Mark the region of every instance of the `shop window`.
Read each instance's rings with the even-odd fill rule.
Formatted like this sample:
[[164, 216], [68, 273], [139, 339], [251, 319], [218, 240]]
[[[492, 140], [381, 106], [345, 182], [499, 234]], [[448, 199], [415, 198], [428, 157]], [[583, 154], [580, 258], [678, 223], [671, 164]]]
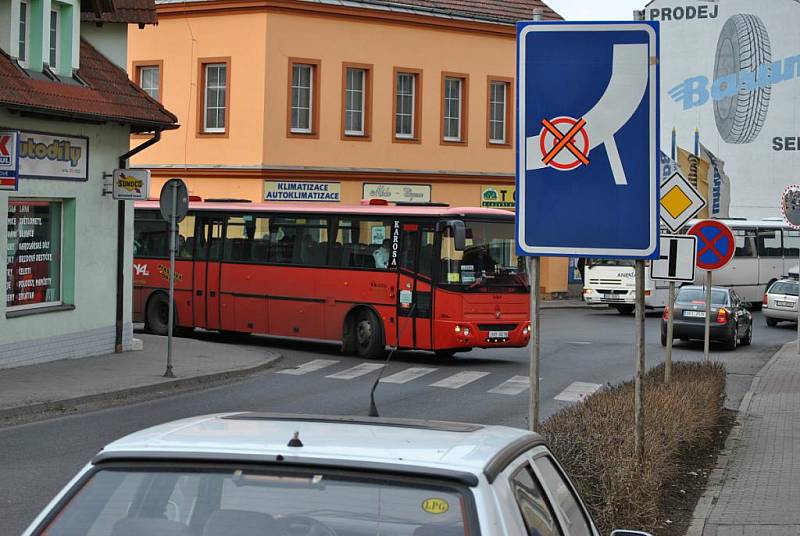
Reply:
[[338, 220], [334, 244], [332, 246], [330, 265], [352, 268], [385, 269], [390, 268], [392, 251], [392, 236], [393, 220], [359, 220], [343, 218]]
[[8, 204], [6, 305], [9, 312], [18, 310], [58, 305], [62, 305], [62, 202], [36, 199], [9, 199]]

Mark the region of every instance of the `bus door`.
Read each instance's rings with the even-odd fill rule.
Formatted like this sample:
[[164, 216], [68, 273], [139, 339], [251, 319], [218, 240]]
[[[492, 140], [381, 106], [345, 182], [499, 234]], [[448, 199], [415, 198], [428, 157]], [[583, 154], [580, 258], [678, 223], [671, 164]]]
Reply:
[[220, 268], [220, 259], [222, 251], [223, 223], [224, 217], [220, 214], [198, 214], [196, 221], [195, 244], [195, 255], [193, 285], [193, 300], [194, 326], [209, 329], [220, 329], [220, 298], [219, 294]]
[[758, 228], [757, 235], [759, 261], [758, 274], [758, 283], [761, 289], [771, 281], [781, 277], [784, 273], [782, 243], [782, 234], [780, 228]]
[[402, 223], [401, 228], [399, 251], [397, 297], [398, 303], [397, 339], [399, 347], [422, 349], [432, 349], [432, 329], [433, 289], [432, 280], [435, 232], [433, 224], [421, 223]]

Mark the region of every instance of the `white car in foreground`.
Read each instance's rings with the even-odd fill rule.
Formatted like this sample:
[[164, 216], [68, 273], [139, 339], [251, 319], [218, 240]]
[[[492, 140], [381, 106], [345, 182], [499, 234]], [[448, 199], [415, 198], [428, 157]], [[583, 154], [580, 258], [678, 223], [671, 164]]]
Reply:
[[[416, 420], [233, 413], [191, 418], [157, 426], [130, 435], [107, 446], [65, 487], [28, 528], [24, 535], [161, 536], [419, 536], [533, 535], [595, 536], [599, 535], [570, 481], [539, 435], [522, 430], [504, 427]], [[641, 533], [614, 531], [618, 536]]]

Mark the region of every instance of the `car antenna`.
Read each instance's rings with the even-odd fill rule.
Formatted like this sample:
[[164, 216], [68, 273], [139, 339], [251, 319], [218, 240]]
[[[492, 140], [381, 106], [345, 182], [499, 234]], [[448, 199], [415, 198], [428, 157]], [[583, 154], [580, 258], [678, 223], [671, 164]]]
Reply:
[[[385, 370], [386, 370], [395, 351], [396, 347], [395, 347], [390, 350], [385, 362], [371, 388], [370, 393], [370, 405], [368, 415], [370, 417], [380, 417], [375, 401], [375, 392]], [[412, 318], [412, 322], [414, 321], [412, 316], [416, 303], [413, 303], [408, 312], [408, 316]], [[400, 336], [403, 332], [403, 330], [398, 330], [398, 341], [399, 343]]]

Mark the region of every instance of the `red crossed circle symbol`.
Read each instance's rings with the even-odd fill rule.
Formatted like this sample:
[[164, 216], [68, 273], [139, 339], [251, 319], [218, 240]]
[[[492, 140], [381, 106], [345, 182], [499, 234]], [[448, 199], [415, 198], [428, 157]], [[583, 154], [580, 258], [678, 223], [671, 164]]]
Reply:
[[[733, 256], [735, 249], [735, 239], [732, 232], [724, 223], [714, 220], [703, 220], [693, 225], [689, 230], [687, 234], [697, 236], [697, 243], [696, 266], [703, 270], [717, 270], [728, 264]], [[724, 254], [718, 246], [723, 239], [727, 242]]]
[[[561, 116], [550, 121], [546, 119], [541, 120], [543, 127], [540, 133], [540, 149], [543, 157], [541, 162], [559, 170], [572, 170], [582, 165], [590, 165], [587, 157], [589, 150], [589, 139], [585, 128], [587, 122], [583, 119], [577, 120], [567, 116]], [[574, 160], [567, 160], [563, 158], [556, 159], [566, 150], [574, 156]], [[557, 125], [567, 125], [567, 132], [562, 132]], [[576, 140], [581, 149], [576, 146]], [[550, 149], [547, 148], [550, 143]]]

